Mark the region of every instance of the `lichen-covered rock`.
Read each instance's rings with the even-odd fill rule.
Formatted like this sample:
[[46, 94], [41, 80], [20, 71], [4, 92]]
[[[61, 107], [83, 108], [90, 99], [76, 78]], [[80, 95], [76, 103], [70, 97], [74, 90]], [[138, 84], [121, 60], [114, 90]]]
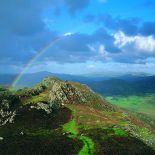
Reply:
[[3, 90], [1, 90], [0, 93], [0, 126], [4, 125], [8, 123], [12, 123], [14, 118], [16, 114], [16, 108], [19, 106], [20, 102], [19, 97], [11, 93], [9, 90], [5, 89]]
[[50, 105], [54, 106], [55, 107], [60, 107], [61, 105], [71, 103], [71, 104], [76, 103], [74, 104], [82, 103], [86, 102], [86, 100], [83, 94], [77, 89], [70, 84], [66, 82], [55, 82], [51, 87], [51, 89], [49, 95], [49, 101]]
[[32, 109], [44, 110], [47, 114], [50, 114], [52, 111], [52, 109], [49, 104], [40, 102], [36, 103], [38, 104], [34, 104], [29, 107]]
[[[104, 97], [102, 97], [94, 92], [88, 87], [85, 85], [79, 83], [73, 82], [68, 81], [54, 80], [51, 84], [49, 88], [49, 94], [48, 101], [50, 105], [53, 109], [58, 109], [65, 105], [66, 104], [82, 104], [87, 105], [108, 111], [114, 111], [115, 109], [116, 108], [102, 98]], [[50, 80], [50, 79], [51, 78], [47, 79]], [[52, 82], [52, 79], [51, 80]]]
[[0, 126], [4, 125], [8, 123], [13, 123], [13, 120], [16, 114], [16, 112], [14, 111], [5, 111], [1, 109], [0, 112]]

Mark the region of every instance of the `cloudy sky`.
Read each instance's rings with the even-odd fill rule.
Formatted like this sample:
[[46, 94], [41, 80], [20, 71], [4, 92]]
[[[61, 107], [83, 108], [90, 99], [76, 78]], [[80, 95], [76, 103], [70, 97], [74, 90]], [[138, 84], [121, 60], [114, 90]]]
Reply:
[[[140, 72], [155, 73], [155, 0], [80, 0], [4, 0], [0, 0], [0, 73], [16, 73], [21, 72], [24, 66], [30, 62], [30, 60], [43, 50], [42, 54], [33, 61], [31, 61], [31, 65], [24, 72], [29, 72], [48, 71], [58, 73], [83, 74], [109, 72]], [[52, 43], [57, 37], [60, 39], [53, 44]], [[52, 45], [45, 49], [50, 44]]]

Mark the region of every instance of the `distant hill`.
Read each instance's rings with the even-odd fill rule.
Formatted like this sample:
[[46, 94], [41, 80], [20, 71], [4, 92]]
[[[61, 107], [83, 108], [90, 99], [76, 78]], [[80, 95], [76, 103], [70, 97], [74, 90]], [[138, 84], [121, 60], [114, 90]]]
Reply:
[[[17, 85], [24, 86], [32, 86], [36, 84], [45, 78], [45, 77], [50, 76], [55, 76], [64, 80], [68, 80], [81, 82], [88, 83], [103, 81], [113, 79], [118, 79], [128, 81], [134, 81], [144, 79], [144, 78], [150, 76], [147, 74], [137, 74], [130, 74], [132, 73], [122, 75], [122, 74], [106, 73], [102, 74], [78, 75], [67, 74], [53, 73], [45, 71], [41, 71], [43, 72], [30, 73], [24, 74], [23, 75], [18, 82]], [[4, 74], [0, 73], [0, 85], [10, 85], [15, 79], [18, 75], [19, 74]]]
[[101, 82], [97, 82], [89, 83], [89, 86], [95, 91], [100, 93], [104, 95], [140, 95], [146, 93], [154, 93], [155, 91], [155, 76], [150, 76], [148, 77], [143, 77], [136, 80], [131, 79], [129, 80], [115, 79], [105, 80]]
[[0, 85], [10, 85], [16, 77], [18, 75], [14, 74], [0, 74]]
[[[144, 74], [136, 74], [116, 75], [110, 74], [96, 75], [76, 75], [64, 74], [52, 73], [44, 71], [45, 72], [41, 72], [26, 74], [24, 74], [17, 83], [17, 87], [20, 88], [27, 87], [31, 87], [33, 86], [48, 76], [54, 76], [64, 80], [74, 81], [86, 84], [92, 88], [93, 90], [106, 96], [111, 95], [134, 95], [146, 93], [154, 93], [155, 91], [155, 76], [151, 76]], [[0, 74], [0, 85], [11, 85], [14, 80], [17, 76], [16, 74]]]
[[[27, 86], [25, 87], [33, 86], [39, 82], [44, 78], [48, 76], [55, 76], [64, 80], [68, 80], [73, 81], [82, 82], [84, 83], [89, 82], [87, 83], [94, 81], [92, 82], [96, 81], [100, 81], [110, 79], [110, 77], [96, 77], [82, 76], [78, 75], [64, 74], [54, 73], [43, 71], [45, 72], [40, 72], [34, 73], [24, 74], [20, 79], [17, 84], [18, 87], [23, 87]], [[0, 85], [11, 85], [15, 79], [18, 75], [19, 74], [0, 74]]]

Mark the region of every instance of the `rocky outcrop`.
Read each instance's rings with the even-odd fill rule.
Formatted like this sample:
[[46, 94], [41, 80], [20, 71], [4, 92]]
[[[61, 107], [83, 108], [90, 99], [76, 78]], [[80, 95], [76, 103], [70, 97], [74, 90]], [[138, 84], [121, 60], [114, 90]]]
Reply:
[[64, 82], [55, 82], [52, 86], [50, 91], [49, 94], [49, 102], [52, 106], [56, 107], [54, 106], [60, 107], [62, 105], [71, 103], [72, 104], [76, 104], [83, 103], [87, 102], [85, 96], [84, 98], [84, 94], [81, 93], [77, 88], [73, 87], [70, 83]]
[[13, 94], [8, 90], [6, 89], [2, 90], [0, 90], [0, 126], [4, 125], [8, 123], [12, 123], [16, 114], [16, 109], [19, 105], [20, 103], [19, 97]]
[[20, 103], [29, 104], [31, 109], [32, 108], [44, 110], [48, 114], [63, 107], [67, 104], [81, 104], [86, 105], [107, 111], [115, 111], [115, 107], [111, 105], [111, 104], [104, 100], [104, 98], [94, 92], [87, 86], [79, 83], [68, 81], [64, 81], [54, 77], [48, 77], [34, 87], [32, 88], [27, 88], [20, 90], [13, 94], [13, 93], [7, 90], [4, 90], [0, 91], [0, 125], [3, 125], [7, 123], [12, 123], [13, 119], [16, 114], [16, 110], [20, 108]]
[[54, 77], [47, 77], [42, 81], [34, 87], [30, 89], [25, 89], [20, 91], [19, 94], [21, 100], [29, 99], [26, 103], [27, 104], [32, 104], [33, 106], [32, 105], [33, 108], [42, 109], [49, 113], [62, 107], [66, 104], [81, 104], [86, 105], [107, 111], [115, 111], [116, 107], [107, 102], [103, 97], [98, 94], [94, 92], [87, 86], [83, 84], [81, 84], [77, 82], [68, 81], [64, 81]]
[[46, 103], [41, 102], [37, 102], [39, 103], [33, 104], [29, 107], [32, 109], [44, 110], [47, 114], [53, 113], [52, 112], [53, 110], [51, 106], [50, 108], [50, 105]]
[[14, 110], [10, 110], [10, 108], [9, 101], [5, 99], [1, 101], [0, 106], [0, 126], [5, 125], [7, 123], [12, 123], [13, 121], [14, 116], [16, 115], [16, 111]]
[[[87, 86], [79, 83], [68, 81], [54, 80], [50, 86], [49, 88], [49, 92], [48, 101], [52, 109], [58, 109], [66, 104], [80, 104], [87, 105], [98, 108], [100, 109], [100, 108], [106, 111], [115, 111], [115, 107], [111, 105], [111, 104], [104, 100], [104, 98], [94, 92]], [[52, 81], [53, 80], [49, 78], [48, 80]]]

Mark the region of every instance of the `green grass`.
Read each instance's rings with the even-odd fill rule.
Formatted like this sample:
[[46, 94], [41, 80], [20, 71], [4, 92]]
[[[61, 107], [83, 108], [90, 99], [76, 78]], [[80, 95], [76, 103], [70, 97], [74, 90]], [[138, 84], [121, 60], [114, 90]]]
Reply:
[[146, 139], [150, 141], [148, 142], [150, 142], [154, 144], [155, 144], [155, 135], [152, 133], [146, 128], [141, 128], [137, 127], [136, 130], [137, 128], [137, 133], [142, 137], [144, 138], [142, 139]]
[[155, 107], [155, 94], [147, 94], [143, 96], [110, 96], [106, 98], [107, 100], [113, 104], [114, 104], [123, 108], [125, 108], [131, 111], [145, 114], [152, 118], [155, 118], [155, 111], [154, 113]]
[[27, 99], [23, 102], [24, 106], [25, 104], [34, 103], [38, 103], [39, 102], [46, 101], [47, 96], [46, 92], [42, 92], [44, 93], [40, 93], [39, 95], [33, 96]]
[[71, 135], [69, 136], [74, 138], [75, 137], [83, 141], [83, 145], [84, 144], [82, 149], [81, 150], [78, 155], [93, 155], [94, 151], [94, 143], [89, 137], [82, 135], [77, 135], [79, 134], [78, 129], [78, 127], [74, 119], [71, 119], [69, 122], [63, 125], [63, 130]]
[[122, 136], [127, 136], [127, 135], [125, 131], [119, 128], [113, 128], [113, 129], [115, 133], [115, 135]]
[[80, 139], [81, 140], [84, 142], [84, 146], [83, 147], [79, 153], [78, 155], [93, 155], [94, 153], [94, 141], [93, 143], [92, 139], [88, 138], [90, 137], [82, 136], [81, 134]]
[[78, 133], [78, 131], [75, 120], [73, 120], [75, 119], [71, 120], [67, 123], [64, 125], [63, 126], [64, 131], [67, 132], [72, 133], [70, 134], [77, 135]]

